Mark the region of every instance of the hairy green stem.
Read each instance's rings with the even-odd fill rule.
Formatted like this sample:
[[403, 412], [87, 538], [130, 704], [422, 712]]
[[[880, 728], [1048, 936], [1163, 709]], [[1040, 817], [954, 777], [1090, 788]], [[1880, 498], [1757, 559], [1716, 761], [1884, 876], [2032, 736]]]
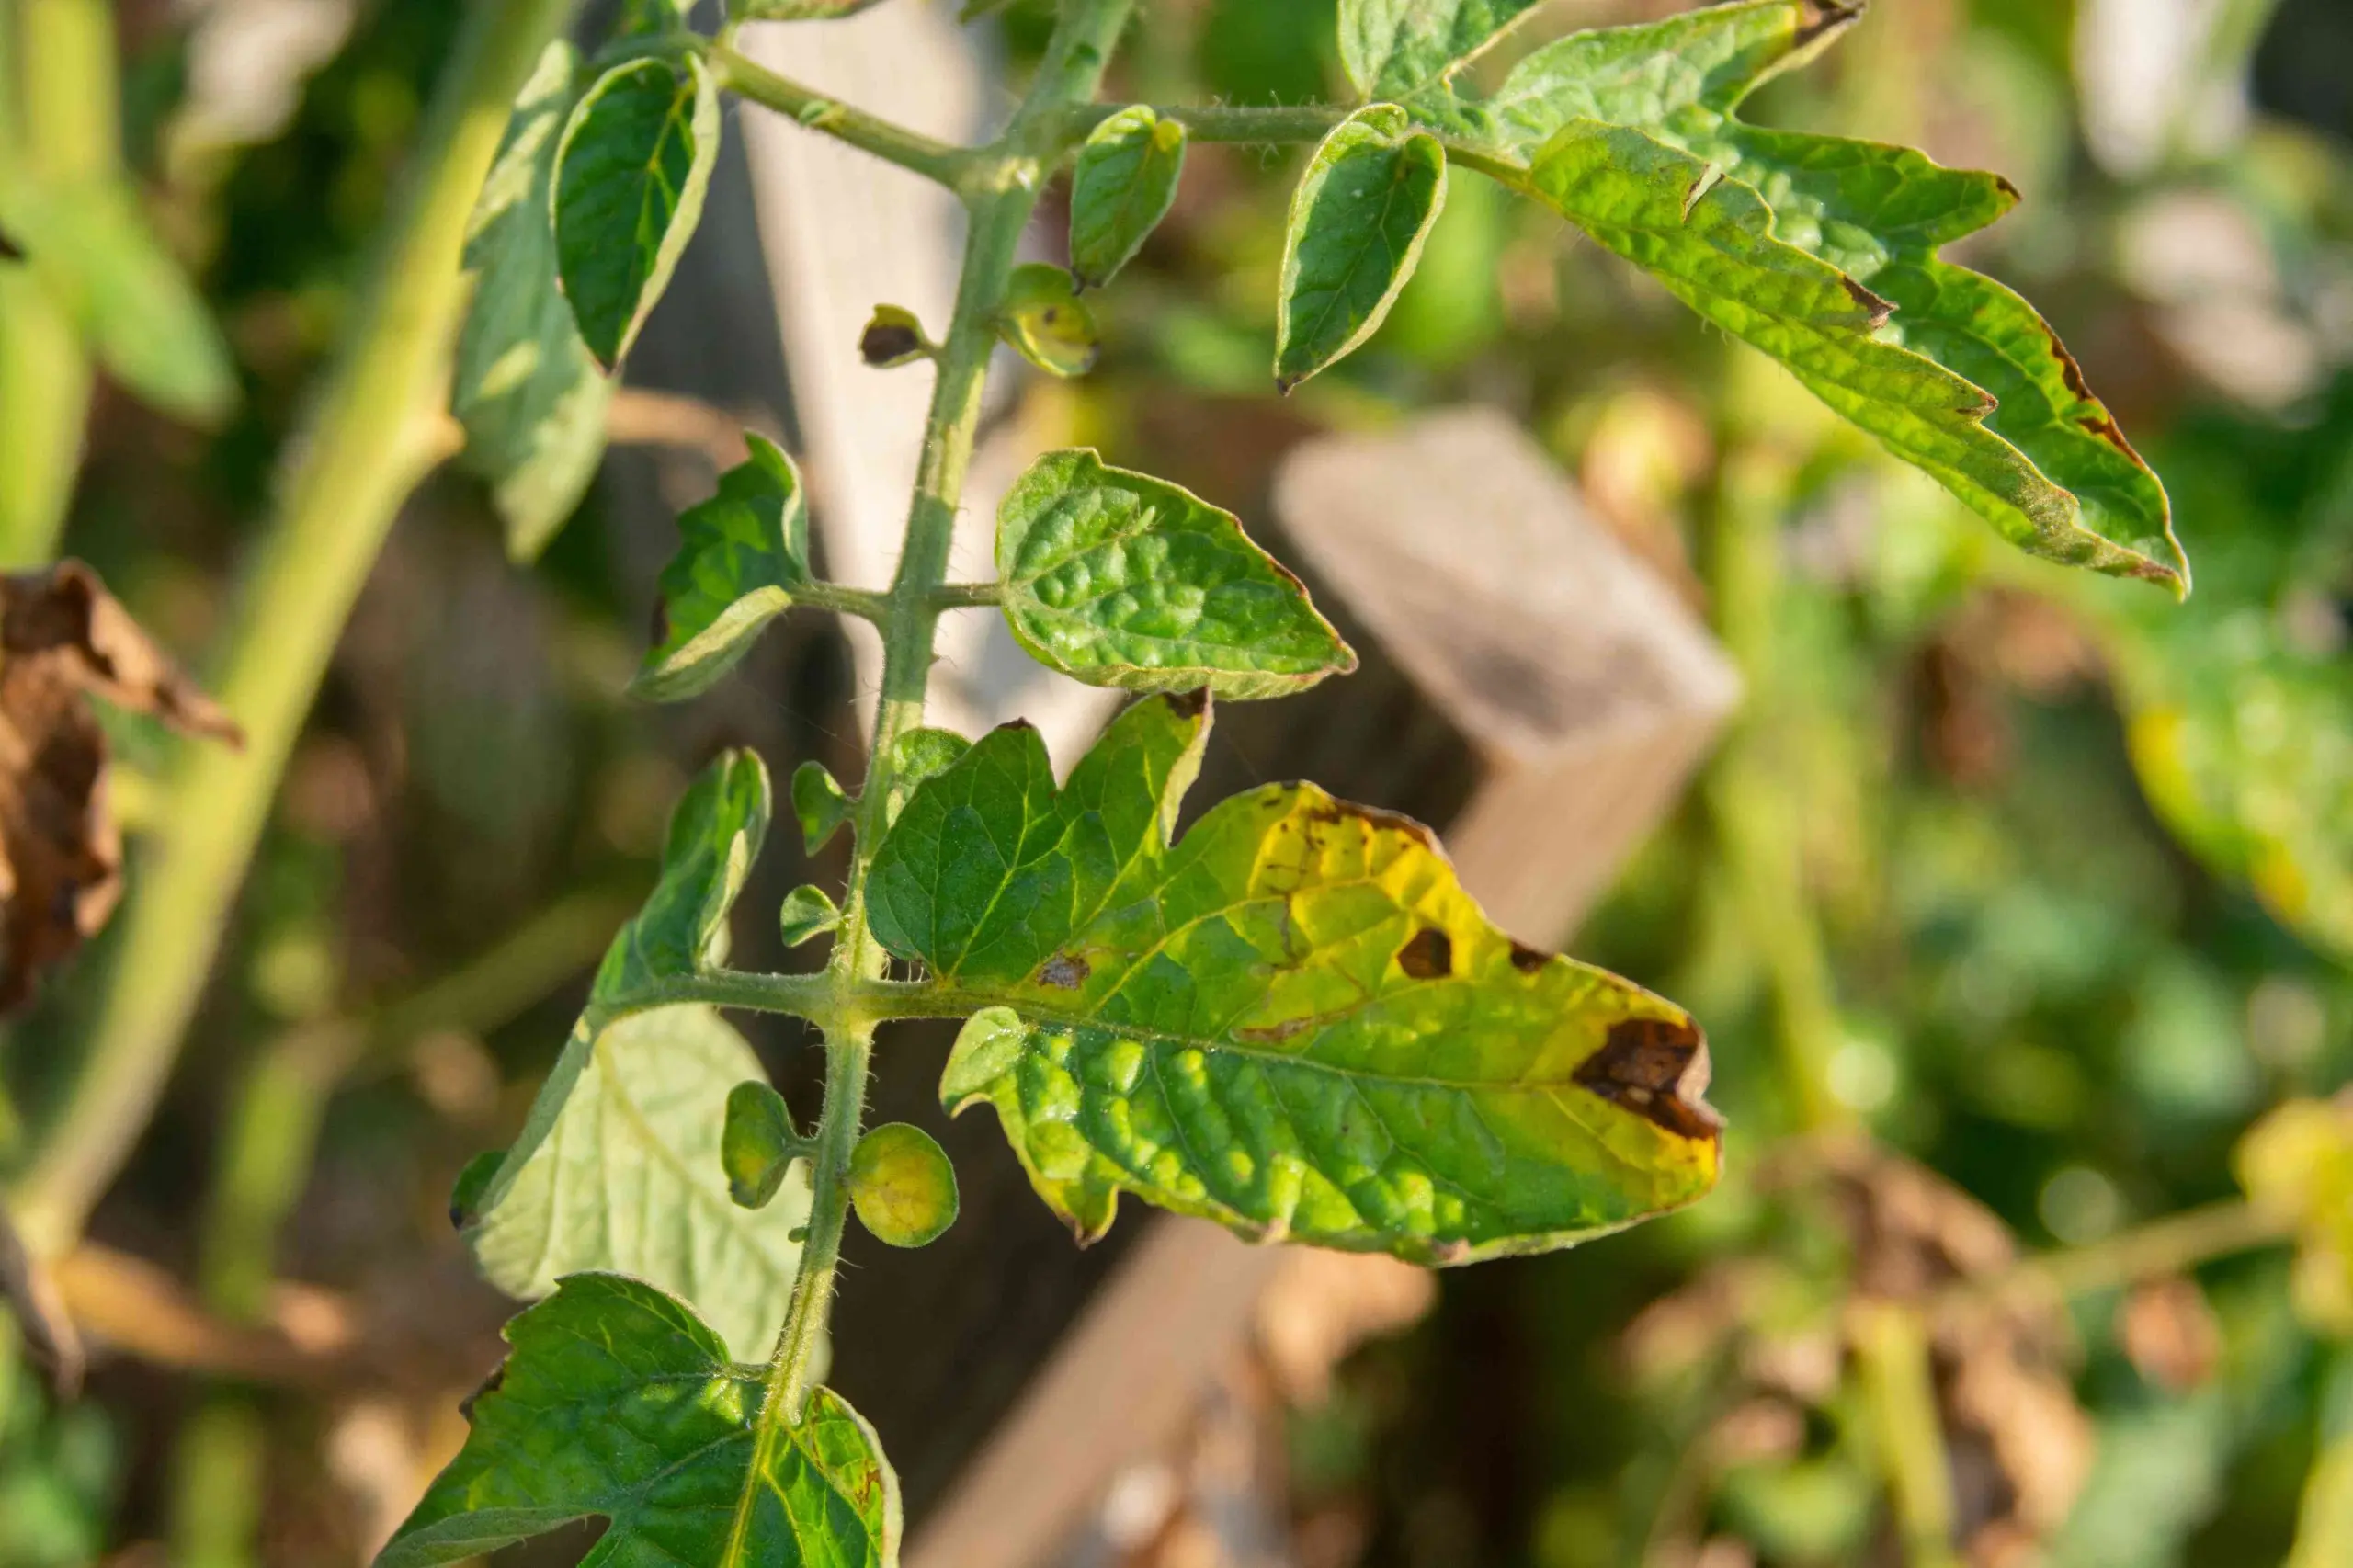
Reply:
[[[54, 557], [80, 468], [94, 373], [79, 328], [37, 278], [22, 267], [0, 267], [0, 568], [22, 570]], [[119, 92], [113, 12], [108, 0], [19, 0], [0, 21], [0, 163], [14, 163], [39, 180], [79, 182], [110, 180], [119, 174]]]
[[946, 144], [801, 85], [764, 67], [722, 41], [710, 44], [705, 52], [719, 85], [839, 141], [956, 189], [975, 160], [972, 151]]
[[868, 771], [855, 819], [855, 848], [836, 942], [824, 977], [828, 1073], [812, 1176], [811, 1215], [788, 1312], [770, 1365], [756, 1469], [768, 1460], [810, 1393], [814, 1350], [825, 1329], [849, 1206], [847, 1176], [861, 1128], [875, 1018], [859, 1012], [874, 996], [890, 961], [868, 925], [867, 890], [871, 865], [886, 828], [898, 741], [922, 722], [954, 527], [978, 431], [995, 327], [1023, 233], [1051, 171], [1067, 152], [1066, 110], [1092, 99], [1134, 0], [1066, 0], [1036, 82], [998, 143], [970, 154], [910, 146], [908, 135], [849, 110], [835, 111], [788, 83], [761, 74], [762, 100], [820, 130], [949, 184], [964, 198], [970, 226], [953, 317], [937, 358], [937, 378], [902, 552], [882, 625], [885, 656]]
[[404, 501], [439, 458], [449, 356], [466, 293], [459, 258], [466, 223], [521, 83], [569, 11], [568, 0], [497, 0], [472, 7], [459, 49], [441, 83], [400, 216], [391, 229], [313, 424], [295, 439], [278, 505], [244, 596], [216, 689], [248, 734], [244, 753], [201, 744], [184, 749], [171, 785], [169, 814], [141, 869], [98, 1015], [64, 1103], [16, 1194], [19, 1216], [35, 1245], [53, 1254], [70, 1245], [151, 1116], [201, 993], [278, 782], [352, 605]]

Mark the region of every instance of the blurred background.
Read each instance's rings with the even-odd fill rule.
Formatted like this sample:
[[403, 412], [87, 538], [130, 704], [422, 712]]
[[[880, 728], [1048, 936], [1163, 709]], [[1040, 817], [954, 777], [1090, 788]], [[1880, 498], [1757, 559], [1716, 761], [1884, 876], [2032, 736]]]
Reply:
[[[1280, 232], [1299, 152], [1197, 146], [1175, 212], [1098, 304], [1107, 351], [1091, 378], [1051, 383], [1008, 367], [996, 426], [1170, 477], [1219, 502], [1313, 581], [1368, 665], [1296, 702], [1226, 710], [1198, 799], [1290, 776], [1445, 824], [1497, 767], [1485, 738], [1285, 532], [1277, 476], [1303, 442], [1393, 433], [1430, 409], [1495, 409], [1540, 446], [1581, 511], [1711, 631], [1746, 693], [1686, 790], [1680, 778], [1571, 948], [1678, 999], [1709, 1027], [1730, 1158], [1723, 1189], [1691, 1211], [1566, 1254], [1461, 1270], [1378, 1302], [1302, 1290], [1206, 1383], [1177, 1442], [1132, 1464], [1037, 1562], [1447, 1568], [1784, 1568], [1966, 1562], [1972, 1568], [2344, 1568], [2353, 1553], [2353, 1296], [2234, 1206], [2275, 1108], [2337, 1095], [2353, 1064], [2353, 6], [2341, 0], [1883, 0], [1825, 60], [1760, 94], [1752, 119], [1901, 142], [2011, 176], [2025, 203], [1955, 253], [2036, 301], [2172, 492], [2195, 597], [2046, 570], [1552, 216], [1461, 177], [1415, 282], [1369, 347], [1285, 403], [1267, 385]], [[819, 426], [777, 214], [733, 110], [708, 221], [631, 366], [599, 479], [536, 564], [510, 564], [485, 488], [448, 466], [410, 500], [341, 638], [165, 1098], [58, 1281], [91, 1349], [81, 1396], [61, 1400], [28, 1354], [0, 1370], [0, 1567], [361, 1563], [462, 1435], [455, 1403], [494, 1365], [506, 1302], [475, 1278], [444, 1212], [458, 1167], [509, 1138], [565, 1036], [597, 952], [649, 881], [669, 804], [722, 744], [858, 775], [861, 665], [826, 619], [791, 617], [709, 699], [662, 710], [624, 700], [679, 508], [705, 495], [739, 426], [803, 443]], [[220, 641], [287, 441], [344, 326], [463, 0], [122, 0], [114, 8], [123, 165], [233, 350], [236, 407], [202, 430], [98, 378], [63, 541], [197, 670]], [[945, 1124], [930, 1090], [944, 1036], [885, 1051], [876, 1114], [928, 1125], [958, 1159], [965, 1213], [940, 1246], [902, 1256], [853, 1242], [832, 1379], [885, 1433], [918, 1535], [1145, 1226], [1133, 1210], [1104, 1247], [1081, 1255], [1030, 1196], [987, 1117]], [[1332, 0], [1146, 0], [1112, 91], [1146, 101], [1295, 102], [1337, 96]], [[101, 937], [7, 1030], [2, 1158], [55, 1100], [107, 959]], [[1043, 40], [1051, 6], [1025, 0], [960, 33], [946, 0], [891, 0], [955, 40], [982, 118], [1005, 107]], [[778, 835], [744, 904], [737, 962], [790, 969], [765, 913], [795, 882], [840, 875]], [[118, 797], [135, 854], [154, 734], [124, 722]], [[1526, 36], [1672, 13], [1661, 0], [1553, 6]], [[791, 1028], [746, 1026], [792, 1098], [816, 1079]], [[982, 650], [947, 676], [988, 688]], [[585, 1537], [512, 1560], [571, 1562]], [[1060, 256], [1052, 202], [1035, 244]]]

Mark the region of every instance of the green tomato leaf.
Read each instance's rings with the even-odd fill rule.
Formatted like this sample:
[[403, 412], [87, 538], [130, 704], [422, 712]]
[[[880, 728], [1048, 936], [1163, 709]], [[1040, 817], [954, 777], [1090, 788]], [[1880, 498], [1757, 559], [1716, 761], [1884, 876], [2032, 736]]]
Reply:
[[[1580, 119], [1559, 132], [1539, 152], [1529, 178], [1534, 193], [1609, 248], [1643, 267], [1702, 315], [1779, 360], [1824, 403], [1935, 477], [2026, 551], [2067, 563], [2186, 586], [2186, 566], [2173, 540], [2163, 489], [2082, 388], [2080, 374], [2030, 308], [1992, 281], [1932, 260], [1933, 248], [2006, 201], [2006, 187], [1936, 167], [1920, 155], [1859, 143], [1743, 131], [1756, 144], [1812, 143], [1814, 176], [1851, 182], [1859, 224], [1824, 223], [1820, 236], [1853, 271], [1780, 237], [1802, 227], [1802, 208], [1779, 216], [1756, 188], [1639, 130]], [[1892, 258], [1877, 268], [1859, 267], [1854, 256], [1880, 247]], [[1998, 396], [1954, 365], [2012, 394], [2005, 415]], [[2049, 472], [2016, 443], [2032, 442]], [[1908, 201], [1915, 209], [1901, 229], [1894, 221]]]
[[1861, 7], [1823, 0], [1751, 0], [1694, 10], [1659, 22], [1573, 33], [1538, 50], [1518, 62], [1490, 97], [1467, 103], [1442, 87], [1415, 99], [1417, 117], [1459, 127], [1473, 141], [1508, 151], [1523, 163], [1553, 134], [1574, 120], [1587, 119], [1649, 129], [1671, 141], [1681, 129], [1711, 129], [1726, 120], [1744, 98], [1764, 81], [1813, 59], [1861, 15]]
[[661, 878], [641, 911], [616, 937], [600, 966], [591, 994], [591, 1006], [625, 1004], [630, 993], [654, 980], [704, 971], [724, 961], [727, 918], [764, 842], [771, 810], [771, 790], [765, 765], [750, 751], [727, 751], [708, 767], [675, 809], [666, 835]]
[[858, 1218], [867, 1230], [888, 1245], [915, 1249], [930, 1244], [953, 1224], [959, 1210], [959, 1194], [952, 1163], [931, 1135], [908, 1123], [889, 1123], [866, 1131], [854, 1151], [847, 1183]]
[[851, 816], [854, 805], [838, 782], [823, 765], [811, 760], [797, 767], [791, 781], [791, 800], [797, 820], [801, 826], [806, 853], [814, 857]]
[[585, 346], [608, 369], [619, 364], [660, 297], [699, 222], [720, 142], [720, 96], [699, 55], [640, 58], [617, 65], [597, 79], [574, 108], [559, 145], [553, 187], [553, 216], [559, 274]]
[[463, 464], [488, 483], [505, 524], [510, 556], [518, 561], [533, 560], [576, 507], [595, 474], [605, 448], [605, 417], [612, 386], [582, 339], [571, 307], [559, 288], [551, 193], [559, 137], [582, 87], [578, 55], [568, 41], [551, 42], [517, 102], [502, 147], [470, 222], [464, 259], [476, 278], [475, 292], [459, 340], [452, 412], [467, 434]]
[[796, 1420], [767, 1392], [761, 1369], [733, 1366], [728, 1345], [682, 1302], [636, 1280], [594, 1272], [567, 1278], [554, 1296], [508, 1324], [509, 1358], [472, 1407], [469, 1439], [377, 1560], [377, 1568], [428, 1568], [472, 1559], [577, 1520], [600, 1517], [609, 1523], [589, 1560], [616, 1568], [692, 1562], [699, 1568], [889, 1568], [896, 1560], [901, 1523], [898, 1483], [870, 1426], [833, 1392], [818, 1389]]
[[840, 913], [831, 897], [819, 888], [805, 884], [793, 889], [784, 900], [780, 911], [780, 936], [787, 948], [797, 948], [819, 936], [835, 929], [840, 922]]
[[1247, 538], [1234, 517], [1167, 483], [1104, 465], [1091, 450], [1068, 450], [1043, 456], [1008, 493], [1000, 509], [995, 548], [1003, 611], [1017, 641], [1041, 663], [1086, 683], [1138, 691], [1187, 691], [1207, 687], [1222, 698], [1250, 699], [1283, 696], [1355, 668], [1355, 654], [1313, 607], [1301, 582]]
[[1091, 370], [1100, 355], [1100, 332], [1091, 309], [1078, 297], [1076, 281], [1065, 269], [1043, 264], [1026, 264], [1014, 270], [997, 321], [998, 336], [1035, 367], [1059, 378], [1075, 378]]
[[894, 744], [892, 777], [886, 812], [886, 823], [894, 822], [906, 801], [923, 782], [949, 768], [971, 749], [972, 743], [961, 734], [937, 728], [924, 727], [904, 733]]
[[631, 695], [654, 701], [675, 701], [699, 695], [718, 681], [746, 654], [767, 625], [791, 607], [790, 589], [810, 580], [806, 503], [799, 471], [789, 456], [767, 438], [747, 432], [748, 460], [721, 477], [716, 495], [680, 516], [681, 549], [660, 577], [661, 607], [656, 642], [631, 686]]
[[141, 399], [174, 417], [199, 426], [215, 426], [237, 405], [239, 390], [232, 357], [196, 286], [150, 227], [132, 189], [113, 180], [80, 181], [53, 186], [0, 167], [0, 222], [20, 248], [32, 273], [79, 328], [108, 371]]
[[1703, 1037], [1683, 1011], [1606, 972], [1516, 945], [1481, 915], [1427, 832], [1404, 819], [1345, 804], [1310, 785], [1273, 785], [1222, 801], [1172, 844], [1179, 801], [1197, 772], [1209, 721], [1207, 699], [1153, 698], [1126, 710], [1059, 790], [1035, 730], [1007, 725], [916, 792], [878, 855], [870, 886], [873, 929], [883, 945], [978, 1008], [942, 1079], [951, 1109], [988, 1100], [1040, 1195], [1086, 1240], [1104, 1233], [1121, 1191], [1242, 1232], [1445, 1264], [1561, 1246], [1691, 1202], [1713, 1187], [1721, 1125], [1702, 1098], [1708, 1070]]
[[1539, 0], [1341, 0], [1338, 21], [1339, 48], [1346, 74], [1363, 97], [1395, 100], [1437, 81], [1479, 53], [1537, 4]]
[[775, 1199], [793, 1161], [801, 1156], [803, 1146], [783, 1097], [764, 1079], [752, 1079], [738, 1084], [728, 1094], [721, 1147], [721, 1159], [733, 1203], [748, 1209], [763, 1209]]
[[[1489, 98], [1467, 99], [1440, 84], [1412, 99], [1415, 119], [1483, 156], [1529, 165], [1529, 188], [1606, 245], [1651, 271], [1701, 314], [1781, 360], [1832, 407], [1943, 483], [2024, 551], [2064, 563], [2188, 588], [2164, 486], [2132, 449], [2047, 322], [2002, 284], [1939, 258], [1939, 249], [1992, 223], [2017, 203], [2018, 192], [1997, 176], [1948, 169], [1908, 149], [1859, 141], [1757, 129], [1736, 119], [1738, 106], [1761, 81], [1813, 57], [1861, 13], [1833, 0], [1747, 0], [1645, 25], [1572, 35], [1529, 55]], [[1795, 266], [1794, 252], [1839, 273], [1860, 313], [1842, 321], [1820, 310], [1822, 273]], [[1717, 239], [1733, 247], [1721, 258], [1709, 253]]]
[[1411, 125], [1405, 109], [1384, 104], [1360, 109], [1335, 128], [1315, 149], [1290, 203], [1278, 308], [1276, 383], [1284, 393], [1356, 348], [1377, 329], [1410, 278], [1444, 202], [1447, 175], [1445, 152], [1438, 138]]
[[543, 1295], [562, 1275], [587, 1268], [626, 1269], [688, 1297], [748, 1358], [763, 1354], [777, 1327], [799, 1251], [786, 1234], [801, 1221], [788, 1203], [749, 1217], [731, 1204], [722, 1171], [722, 1098], [733, 1085], [759, 1074], [759, 1063], [739, 1035], [709, 1009], [688, 1006], [632, 1014], [649, 983], [713, 968], [724, 958], [727, 916], [764, 839], [770, 804], [767, 775], [756, 756], [735, 751], [718, 759], [688, 791], [673, 816], [658, 885], [607, 950], [584, 1012], [514, 1144], [489, 1180], [471, 1187], [462, 1218], [478, 1262], [492, 1281], [518, 1297]]
[[1136, 105], [1120, 110], [1094, 129], [1078, 153], [1072, 184], [1070, 252], [1073, 270], [1082, 288], [1102, 287], [1131, 258], [1172, 207], [1179, 185], [1187, 144], [1185, 127], [1177, 121], [1161, 119], [1149, 106]]

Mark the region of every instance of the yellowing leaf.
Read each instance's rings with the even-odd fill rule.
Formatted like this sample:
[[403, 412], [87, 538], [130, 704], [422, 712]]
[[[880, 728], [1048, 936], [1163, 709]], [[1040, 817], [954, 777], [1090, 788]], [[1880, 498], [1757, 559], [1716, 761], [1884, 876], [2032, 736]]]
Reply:
[[2322, 1332], [2353, 1337], [2353, 1091], [2332, 1101], [2293, 1100], [2276, 1108], [2243, 1137], [2233, 1160], [2240, 1181], [2253, 1201], [2295, 1227], [2299, 1238], [2293, 1292], [2300, 1313]]
[[997, 323], [1000, 338], [1039, 369], [1064, 379], [1084, 375], [1094, 367], [1100, 354], [1100, 331], [1090, 308], [1078, 297], [1076, 281], [1067, 270], [1043, 264], [1028, 264], [1015, 268]]
[[1564, 1245], [1696, 1200], [1715, 1183], [1720, 1124], [1702, 1098], [1709, 1068], [1703, 1037], [1684, 1012], [1610, 974], [1518, 945], [1486, 921], [1427, 831], [1404, 819], [1341, 803], [1312, 786], [1271, 786], [1223, 801], [1172, 844], [1177, 804], [1197, 771], [1209, 720], [1206, 699], [1157, 698], [1127, 710], [1059, 790], [1035, 731], [1000, 728], [915, 793], [877, 858], [870, 890], [874, 932], [894, 955], [923, 963], [957, 1001], [984, 1010], [961, 1039], [942, 1083], [951, 1108], [989, 1100], [1040, 1193], [1086, 1239], [1104, 1233], [1121, 1190], [1265, 1240], [1280, 1237], [1445, 1264]]

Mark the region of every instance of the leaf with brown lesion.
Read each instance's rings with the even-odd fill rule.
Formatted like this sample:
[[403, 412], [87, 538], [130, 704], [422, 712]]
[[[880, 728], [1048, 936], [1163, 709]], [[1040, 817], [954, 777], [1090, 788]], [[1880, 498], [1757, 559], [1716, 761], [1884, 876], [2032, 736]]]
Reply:
[[30, 998], [43, 971], [64, 960], [104, 926], [120, 897], [121, 840], [108, 803], [109, 750], [105, 732], [87, 699], [94, 696], [129, 711], [151, 715], [183, 732], [241, 747], [243, 733], [228, 714], [186, 677], [85, 564], [68, 560], [46, 570], [0, 577], [0, 1012], [17, 1008]]

